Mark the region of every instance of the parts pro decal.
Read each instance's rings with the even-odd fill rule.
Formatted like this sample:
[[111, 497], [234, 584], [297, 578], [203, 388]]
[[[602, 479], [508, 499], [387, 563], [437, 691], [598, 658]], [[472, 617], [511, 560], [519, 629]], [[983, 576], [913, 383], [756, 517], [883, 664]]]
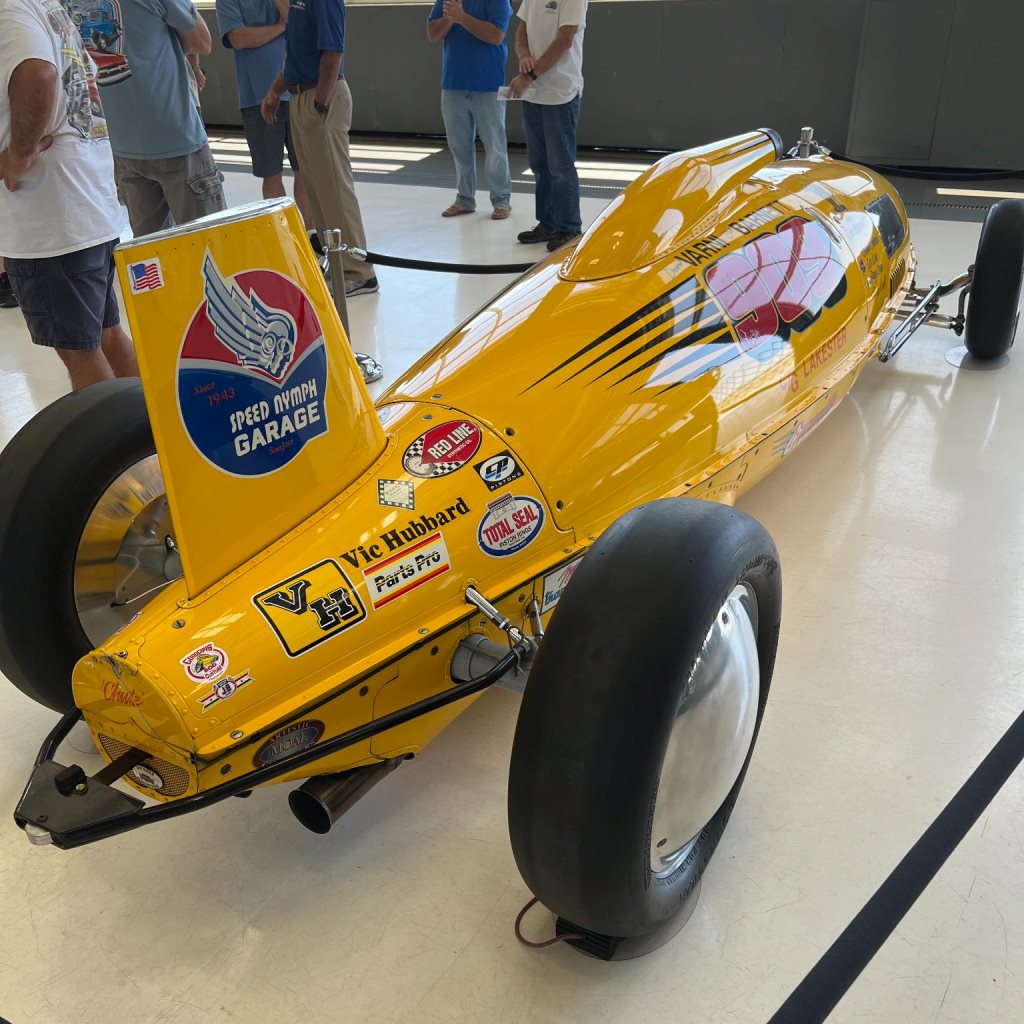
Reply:
[[481, 441], [481, 431], [478, 425], [468, 420], [452, 420], [432, 428], [414, 441], [406, 450], [403, 456], [403, 465], [407, 472], [422, 478], [433, 478], [450, 474], [465, 465], [478, 451]]
[[449, 571], [451, 563], [443, 536], [439, 531], [399, 553], [364, 571], [363, 574], [372, 606], [377, 609], [406, 594], [423, 584]]
[[256, 595], [253, 602], [268, 622], [288, 655], [295, 657], [347, 630], [366, 619], [366, 611], [353, 586], [337, 562], [327, 558]]
[[478, 544], [485, 553], [497, 557], [512, 555], [522, 550], [534, 540], [542, 528], [544, 520], [544, 510], [540, 502], [532, 497], [507, 495], [487, 504], [488, 511], [481, 522], [478, 531]]
[[245, 477], [265, 476], [286, 466], [312, 440], [328, 432], [326, 413], [327, 356], [321, 327], [310, 300], [294, 281], [270, 270], [250, 270], [225, 279], [208, 253], [203, 265], [204, 301], [188, 326], [179, 356], [177, 374], [178, 403], [184, 428], [193, 445], [210, 463], [229, 474]]

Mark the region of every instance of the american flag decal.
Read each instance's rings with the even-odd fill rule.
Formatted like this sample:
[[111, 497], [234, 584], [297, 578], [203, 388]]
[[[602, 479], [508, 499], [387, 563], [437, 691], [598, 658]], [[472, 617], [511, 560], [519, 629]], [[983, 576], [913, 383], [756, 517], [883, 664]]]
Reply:
[[162, 288], [164, 284], [159, 258], [147, 261], [129, 264], [128, 273], [132, 294], [138, 294], [142, 292]]

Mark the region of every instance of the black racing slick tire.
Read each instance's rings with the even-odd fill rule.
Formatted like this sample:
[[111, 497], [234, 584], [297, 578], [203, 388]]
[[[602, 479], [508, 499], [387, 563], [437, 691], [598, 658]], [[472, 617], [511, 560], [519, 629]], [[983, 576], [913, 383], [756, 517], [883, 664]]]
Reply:
[[27, 696], [57, 712], [72, 708], [71, 673], [76, 661], [95, 646], [86, 633], [76, 600], [76, 561], [83, 532], [101, 498], [122, 474], [156, 455], [140, 381], [135, 377], [104, 382], [69, 394], [35, 415], [0, 453], [0, 672]]
[[528, 680], [514, 738], [508, 794], [509, 827], [513, 851], [524, 880], [543, 905], [574, 927], [613, 937], [645, 936], [667, 922], [681, 907], [714, 853], [742, 786], [765, 707], [780, 629], [781, 583], [777, 552], [764, 527], [737, 510], [703, 501], [667, 499], [639, 507], [617, 520], [588, 551], [557, 605]]
[[989, 209], [982, 228], [967, 307], [964, 336], [964, 344], [970, 354], [979, 360], [991, 360], [1006, 354], [1013, 344], [1017, 327], [1019, 303], [1024, 272], [1024, 200], [1001, 200]]

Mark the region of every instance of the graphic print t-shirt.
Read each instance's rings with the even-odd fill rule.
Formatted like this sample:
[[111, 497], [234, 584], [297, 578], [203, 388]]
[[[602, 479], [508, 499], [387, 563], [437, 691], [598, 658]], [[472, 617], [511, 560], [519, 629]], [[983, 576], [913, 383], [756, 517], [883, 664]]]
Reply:
[[207, 134], [191, 88], [192, 80], [178, 33], [192, 31], [199, 18], [191, 0], [65, 0], [71, 7], [85, 43], [99, 69], [98, 79], [113, 151], [119, 157], [139, 159], [163, 159], [194, 153], [207, 143]]
[[0, 5], [0, 151], [11, 141], [10, 80], [17, 66], [33, 58], [53, 64], [59, 75], [56, 106], [47, 130], [54, 142], [40, 156], [13, 193], [0, 185], [0, 255], [27, 259], [56, 256], [118, 238], [124, 221], [114, 185], [112, 156], [95, 80], [95, 69], [84, 48], [73, 19], [59, 0], [1, 0]]

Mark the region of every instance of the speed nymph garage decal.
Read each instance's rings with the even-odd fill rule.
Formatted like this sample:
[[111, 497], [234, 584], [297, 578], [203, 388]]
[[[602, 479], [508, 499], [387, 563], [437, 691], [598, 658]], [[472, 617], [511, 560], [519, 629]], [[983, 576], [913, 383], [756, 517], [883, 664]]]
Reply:
[[328, 431], [324, 401], [327, 381], [326, 351], [321, 325], [309, 300], [295, 282], [271, 270], [250, 270], [225, 279], [208, 253], [203, 266], [205, 299], [187, 329], [178, 362], [178, 401], [184, 428], [196, 449], [217, 468], [236, 476], [264, 476], [284, 467], [313, 439]]

